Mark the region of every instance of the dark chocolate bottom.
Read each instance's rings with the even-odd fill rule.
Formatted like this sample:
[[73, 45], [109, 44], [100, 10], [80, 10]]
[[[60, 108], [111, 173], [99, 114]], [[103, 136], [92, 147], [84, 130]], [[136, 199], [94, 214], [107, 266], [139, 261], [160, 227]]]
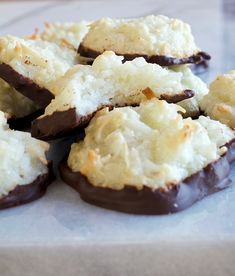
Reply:
[[41, 175], [38, 176], [32, 183], [25, 185], [20, 185], [16, 186], [14, 190], [13, 190], [7, 195], [0, 198], [0, 209], [3, 209], [20, 205], [28, 203], [37, 199], [43, 196], [45, 193], [50, 183], [54, 181], [55, 178], [53, 172], [52, 168], [52, 164], [51, 162], [48, 166], [48, 173]]
[[59, 111], [45, 117], [37, 119], [32, 122], [31, 129], [31, 136], [43, 140], [50, 140], [55, 139], [80, 132], [83, 132], [84, 128], [95, 114], [93, 113], [87, 116], [78, 116], [74, 107], [70, 109], [65, 111]]
[[30, 114], [20, 118], [15, 118], [13, 117], [9, 119], [8, 120], [9, 127], [12, 129], [19, 130], [23, 130], [27, 128], [30, 128], [31, 124], [31, 122], [44, 113], [44, 109], [40, 109]]
[[183, 118], [189, 118], [189, 117], [193, 119], [194, 120], [199, 118], [202, 114], [200, 111], [200, 110], [196, 111], [190, 111], [190, 112], [188, 111], [185, 113], [178, 112], [182, 115]]
[[160, 100], [164, 100], [168, 102], [169, 103], [177, 103], [184, 100], [191, 98], [195, 95], [194, 91], [187, 89], [188, 90], [184, 90], [181, 94], [170, 95], [164, 94], [160, 95]]
[[45, 108], [51, 101], [55, 96], [47, 89], [41, 87], [30, 79], [22, 75], [16, 71], [10, 66], [8, 64], [2, 63], [0, 65], [0, 77], [13, 87], [19, 92], [39, 105], [40, 107]]
[[[159, 55], [155, 55], [149, 56], [145, 54], [128, 54], [116, 53], [116, 55], [119, 55], [124, 57], [124, 61], [127, 61], [132, 60], [138, 57], [143, 57], [146, 61], [150, 63], [154, 63], [158, 64], [162, 66], [168, 66], [184, 64], [192, 63], [193, 64], [199, 64], [203, 62], [204, 61], [210, 60], [210, 55], [204, 52], [199, 52], [196, 54], [188, 57], [182, 58], [176, 58], [167, 56]], [[84, 46], [81, 43], [78, 49], [78, 53], [82, 56], [90, 58], [95, 58], [101, 54], [103, 54], [102, 53]], [[106, 50], [110, 50], [112, 49], [108, 49]]]
[[87, 202], [101, 207], [128, 213], [139, 214], [165, 214], [178, 212], [189, 207], [206, 196], [221, 190], [229, 186], [231, 182], [229, 178], [230, 164], [235, 158], [235, 139], [228, 144], [228, 152], [224, 155], [220, 157], [217, 161], [213, 162], [200, 171], [187, 178], [179, 184], [171, 186], [167, 192], [160, 189], [153, 190], [145, 185], [141, 191], [131, 186], [126, 185], [122, 190], [115, 190], [108, 188], [102, 188], [93, 186], [84, 175], [78, 172], [72, 172], [68, 166], [67, 161], [63, 161], [59, 167], [62, 179], [69, 185], [79, 192], [82, 199]]

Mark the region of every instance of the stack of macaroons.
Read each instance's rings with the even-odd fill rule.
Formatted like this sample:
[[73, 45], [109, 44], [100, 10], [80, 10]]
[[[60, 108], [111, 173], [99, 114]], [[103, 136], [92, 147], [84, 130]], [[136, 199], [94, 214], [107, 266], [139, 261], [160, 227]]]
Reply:
[[53, 81], [64, 75], [66, 71], [74, 65], [78, 63], [76, 52], [67, 48], [60, 47], [56, 44], [40, 40], [24, 39], [11, 36], [6, 36], [1, 38], [0, 39], [0, 77], [2, 78], [18, 91], [42, 107], [46, 107], [55, 96], [50, 90], [49, 86], [51, 81]]
[[10, 130], [7, 125], [6, 118], [10, 126], [15, 129], [24, 129], [30, 126], [31, 121], [43, 113], [43, 110], [55, 96], [49, 89], [49, 83], [64, 75], [68, 69], [79, 63], [86, 64], [89, 59], [80, 57], [77, 53], [77, 46], [87, 32], [90, 26], [85, 22], [77, 23], [47, 24], [45, 30], [42, 34], [36, 34], [22, 38], [7, 36], [0, 38], [0, 129], [0, 150], [2, 154], [0, 165], [1, 178], [0, 187], [0, 209], [6, 208], [29, 202], [42, 196], [45, 192], [48, 186], [54, 179], [52, 168], [52, 162], [46, 160], [45, 153], [49, 148], [49, 144], [33, 138], [27, 133]]
[[[17, 119], [32, 120], [31, 133], [33, 137], [44, 140], [50, 140], [80, 132], [86, 125], [84, 140], [72, 145], [70, 153], [65, 153], [65, 158], [60, 166], [62, 178], [79, 192], [84, 200], [103, 207], [131, 213], [156, 214], [176, 212], [186, 208], [207, 195], [229, 186], [230, 163], [235, 159], [235, 132], [223, 123], [234, 126], [220, 115], [216, 116], [211, 107], [214, 98], [220, 103], [219, 91], [209, 91], [205, 83], [191, 71], [189, 64], [196, 64], [209, 60], [210, 56], [197, 47], [189, 25], [177, 19], [172, 19], [162, 15], [156, 16], [152, 15], [143, 18], [129, 19], [116, 19], [104, 18], [93, 22], [67, 23], [46, 23], [44, 32], [36, 31], [33, 35], [22, 38], [7, 36], [0, 38], [0, 91], [1, 95], [0, 108], [10, 120], [15, 120], [14, 127], [19, 128]], [[21, 132], [14, 132], [21, 145], [19, 149], [28, 147], [35, 150], [23, 150], [20, 159], [29, 158], [39, 160], [22, 163], [22, 168], [16, 159], [11, 158], [11, 150], [0, 166], [4, 172], [5, 162], [14, 162], [16, 178], [14, 186], [3, 172], [0, 187], [0, 202], [2, 208], [23, 203], [38, 197], [34, 193], [26, 200], [22, 192], [39, 178], [43, 175], [47, 176], [38, 187], [42, 194], [52, 178], [44, 158], [38, 152], [37, 147], [45, 148], [46, 143], [29, 137], [23, 141], [20, 135], [29, 135]], [[215, 121], [202, 115], [206, 114], [221, 122]], [[30, 165], [33, 169], [26, 175]], [[4, 134], [1, 141], [6, 142]], [[9, 139], [9, 149], [12, 142]]]
[[[0, 37], [0, 92], [1, 96], [0, 103], [0, 110], [6, 113], [8, 118], [19, 119], [22, 121], [23, 118], [29, 122], [36, 118], [34, 114], [37, 109], [36, 116], [40, 115], [38, 111], [46, 107], [55, 96], [49, 89], [49, 83], [56, 80], [65, 74], [68, 69], [79, 63], [86, 64], [89, 59], [80, 57], [77, 53], [77, 46], [90, 28], [87, 22], [79, 23], [62, 23], [46, 24], [45, 29], [40, 35], [37, 31], [35, 34], [22, 38], [10, 36]], [[17, 125], [17, 120], [14, 125]], [[25, 96], [21, 96], [20, 93]]]

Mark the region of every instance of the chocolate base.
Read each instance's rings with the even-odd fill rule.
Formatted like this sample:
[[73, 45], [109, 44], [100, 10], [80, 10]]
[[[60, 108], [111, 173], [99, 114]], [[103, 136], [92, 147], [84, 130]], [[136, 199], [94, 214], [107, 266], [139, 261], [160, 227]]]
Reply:
[[50, 115], [37, 119], [32, 122], [31, 129], [31, 136], [43, 140], [50, 140], [73, 134], [80, 130], [82, 131], [83, 129], [88, 123], [94, 115], [94, 113], [90, 114], [87, 116], [78, 116], [74, 107], [65, 111], [57, 111]]
[[[32, 122], [31, 129], [31, 135], [36, 138], [44, 140], [50, 140], [59, 138], [68, 135], [76, 133], [76, 131], [83, 130], [84, 128], [94, 116], [97, 111], [108, 106], [106, 105], [99, 107], [96, 111], [85, 116], [81, 116], [77, 115], [76, 108], [71, 108], [67, 110], [63, 111], [57, 111], [49, 115], [37, 119]], [[160, 95], [160, 99], [165, 100], [170, 103], [174, 103], [190, 98], [194, 96], [194, 92], [191, 90], [184, 90], [181, 94], [177, 94], [172, 96], [165, 94]], [[115, 107], [113, 106], [109, 105], [108, 107], [111, 109]], [[115, 105], [116, 107], [124, 107], [119, 105]], [[137, 106], [137, 104], [134, 104], [130, 106]]]
[[110, 188], [106, 188], [96, 187], [91, 184], [85, 176], [78, 172], [74, 172], [68, 167], [66, 159], [60, 164], [59, 168], [62, 179], [69, 185], [79, 192], [82, 199], [87, 202], [101, 207], [114, 210], [128, 213], [149, 215], [154, 214], [167, 214], [181, 211], [189, 207], [206, 196], [221, 190], [229, 186], [231, 182], [229, 178], [230, 164], [235, 158], [235, 140], [233, 140], [227, 144], [228, 148], [228, 152], [215, 161], [206, 166], [205, 168], [185, 179], [176, 185], [169, 185], [169, 190], [158, 189], [154, 190], [146, 186], [139, 190], [132, 186], [126, 185], [122, 190], [114, 190]]
[[23, 117], [17, 118], [13, 117], [8, 119], [8, 123], [10, 128], [16, 130], [23, 130], [27, 128], [30, 128], [31, 124], [31, 122], [44, 113], [44, 109], [39, 109], [32, 113]]
[[[161, 55], [153, 55], [149, 56], [145, 54], [134, 54], [116, 53], [116, 55], [119, 55], [124, 57], [124, 61], [129, 61], [134, 59], [138, 57], [142, 57], [149, 63], [154, 63], [158, 64], [162, 66], [168, 66], [184, 64], [192, 63], [193, 64], [199, 64], [203, 62], [204, 61], [210, 60], [210, 55], [204, 52], [198, 52], [197, 54], [187, 57], [178, 58]], [[91, 58], [95, 58], [104, 52], [99, 52], [90, 48], [84, 46], [81, 43], [78, 49], [78, 52], [81, 56]]]
[[186, 99], [192, 98], [195, 94], [194, 91], [187, 89], [188, 90], [184, 90], [181, 94], [177, 94], [172, 96], [171, 95], [163, 94], [159, 97], [161, 98], [159, 99], [167, 101], [169, 103], [177, 103]]
[[48, 89], [40, 87], [40, 86], [28, 78], [22, 75], [16, 71], [10, 66], [4, 63], [0, 63], [0, 77], [13, 87], [19, 92], [30, 99], [41, 107], [44, 108], [49, 104], [54, 97], [54, 93], [53, 95]]
[[15, 189], [10, 192], [5, 196], [1, 197], [0, 198], [0, 209], [3, 209], [12, 207], [28, 203], [37, 199], [43, 196], [45, 193], [49, 184], [54, 181], [55, 178], [53, 172], [52, 167], [52, 163], [49, 163], [48, 168], [48, 173], [40, 175], [31, 183], [26, 185], [19, 185], [14, 188]]
[[185, 113], [183, 113], [179, 111], [180, 112], [177, 112], [181, 114], [183, 118], [189, 118], [189, 117], [194, 120], [199, 118], [202, 114], [200, 111], [200, 110], [195, 111], [197, 110], [193, 111], [188, 111]]

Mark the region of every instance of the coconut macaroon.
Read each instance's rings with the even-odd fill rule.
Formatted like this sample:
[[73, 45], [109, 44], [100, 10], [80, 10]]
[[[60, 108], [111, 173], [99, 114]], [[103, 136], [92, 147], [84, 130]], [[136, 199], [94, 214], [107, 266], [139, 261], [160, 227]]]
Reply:
[[210, 84], [209, 91], [208, 95], [205, 96], [200, 104], [203, 111], [212, 118], [218, 120], [223, 123], [235, 129], [235, 69], [226, 74], [220, 75]]
[[201, 51], [196, 45], [189, 25], [178, 19], [174, 19], [159, 15], [157, 16], [151, 15], [143, 18], [127, 19], [119, 19], [103, 18], [92, 23], [88, 32], [79, 47], [78, 51], [82, 56], [94, 58], [105, 51], [110, 50], [114, 51], [116, 54], [124, 56], [125, 60], [131, 60], [136, 57], [143, 56], [149, 63], [157, 63], [163, 66], [188, 63], [199, 63], [204, 60], [211, 59], [209, 55]]
[[32, 129], [32, 135], [37, 138], [46, 139], [62, 135], [89, 122], [89, 121], [96, 111], [104, 106], [115, 106], [138, 105], [143, 99], [155, 97], [166, 100], [169, 102], [179, 102], [185, 99], [193, 97], [196, 93], [201, 94], [207, 93], [207, 86], [185, 66], [179, 67], [175, 70], [164, 68], [156, 64], [147, 63], [143, 58], [136, 58], [135, 60], [122, 63], [123, 57], [115, 55], [113, 52], [108, 51], [97, 57], [92, 66], [77, 65], [68, 71], [62, 78], [51, 84], [50, 90], [56, 95], [55, 99], [49, 104], [45, 110], [45, 114], [33, 122]]
[[80, 21], [82, 22], [68, 22], [62, 23], [58, 22], [52, 23], [45, 23], [45, 30], [38, 36], [43, 40], [53, 42], [61, 46], [69, 47], [70, 48], [76, 51], [78, 47], [85, 36], [88, 33], [89, 29], [89, 24], [91, 23], [84, 21]]
[[[89, 24], [91, 23], [84, 21], [80, 21], [82, 22], [69, 22], [59, 23], [61, 22], [50, 23], [46, 22], [45, 24], [45, 28], [43, 32], [39, 32], [39, 28], [36, 28], [34, 33], [31, 35], [26, 37], [27, 39], [42, 40], [51, 42], [56, 44], [63, 48], [68, 48], [72, 50], [77, 52], [77, 48], [78, 48], [82, 40], [87, 33], [89, 29]], [[92, 64], [93, 60], [94, 59], [83, 57], [77, 54], [77, 63], [82, 64]]]
[[45, 153], [49, 148], [49, 144], [32, 138], [29, 133], [10, 130], [6, 122], [6, 119], [3, 112], [0, 112], [0, 151], [1, 155], [0, 168], [0, 209], [18, 205], [29, 202], [42, 196], [53, 179], [53, 175], [51, 165], [46, 158]]
[[36, 105], [29, 99], [18, 92], [12, 87], [2, 79], [0, 79], [0, 110], [5, 113], [5, 116], [9, 119], [15, 119], [24, 118], [29, 115], [33, 113], [38, 109]]
[[105, 108], [98, 112], [85, 130], [86, 134], [84, 140], [73, 144], [67, 160], [62, 163], [60, 167], [62, 178], [70, 185], [80, 192], [82, 198], [91, 203], [108, 208], [131, 213], [161, 213], [176, 212], [188, 207], [208, 194], [224, 188], [228, 185], [229, 163], [234, 159], [235, 155], [227, 157], [227, 153], [231, 147], [235, 148], [235, 133], [225, 125], [202, 116], [197, 120], [185, 119], [178, 113], [183, 111], [180, 106], [156, 99], [144, 102], [138, 107], [128, 107], [116, 108], [111, 111]]
[[0, 37], [0, 77], [6, 81], [18, 91], [42, 107], [48, 105], [55, 95], [48, 89], [50, 82], [55, 80], [64, 75], [67, 70], [77, 63], [77, 56], [75, 52], [67, 48], [60, 47], [54, 43], [40, 40], [24, 39], [12, 36]]
[[[77, 50], [81, 42], [89, 30], [89, 26], [90, 22], [84, 21], [80, 21], [82, 22], [69, 22], [59, 23], [61, 22], [50, 23], [46, 22], [45, 25], [45, 30], [41, 33], [40, 34], [36, 28], [36, 33], [31, 36], [31, 37], [35, 39], [39, 39], [51, 42], [56, 44], [60, 46], [61, 47], [65, 47], [77, 52]], [[83, 57], [77, 54], [77, 63], [86, 65], [88, 64], [92, 64], [93, 60], [94, 59]]]

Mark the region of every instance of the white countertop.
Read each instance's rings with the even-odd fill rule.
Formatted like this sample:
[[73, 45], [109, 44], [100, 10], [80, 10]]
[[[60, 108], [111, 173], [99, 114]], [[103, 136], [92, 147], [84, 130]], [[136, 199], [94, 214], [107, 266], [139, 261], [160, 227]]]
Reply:
[[[50, 276], [71, 275], [173, 275], [179, 276], [198, 275], [235, 275], [235, 186], [206, 198], [192, 207], [180, 213], [166, 216], [140, 216], [124, 214], [95, 207], [81, 201], [78, 194], [73, 189], [58, 181], [49, 187], [47, 195], [39, 200], [29, 204], [0, 212], [0, 276], [36, 275]], [[203, 79], [207, 81], [213, 79], [217, 74], [229, 69], [235, 68], [235, 24], [231, 16], [224, 14], [222, 2], [218, 0], [200, 1], [153, 1], [149, 0], [141, 1], [87, 1], [38, 1], [16, 2], [12, 1], [0, 2], [0, 35], [8, 34], [21, 35], [32, 33], [35, 27], [42, 27], [42, 23], [46, 21], [78, 21], [83, 19], [92, 20], [103, 16], [118, 17], [133, 17], [150, 14], [162, 14], [183, 19], [191, 24], [198, 45], [212, 55], [209, 72], [202, 75]], [[53, 142], [53, 151], [52, 155], [59, 159], [63, 156], [64, 150], [69, 144], [63, 140]], [[235, 180], [235, 166], [231, 177]]]

